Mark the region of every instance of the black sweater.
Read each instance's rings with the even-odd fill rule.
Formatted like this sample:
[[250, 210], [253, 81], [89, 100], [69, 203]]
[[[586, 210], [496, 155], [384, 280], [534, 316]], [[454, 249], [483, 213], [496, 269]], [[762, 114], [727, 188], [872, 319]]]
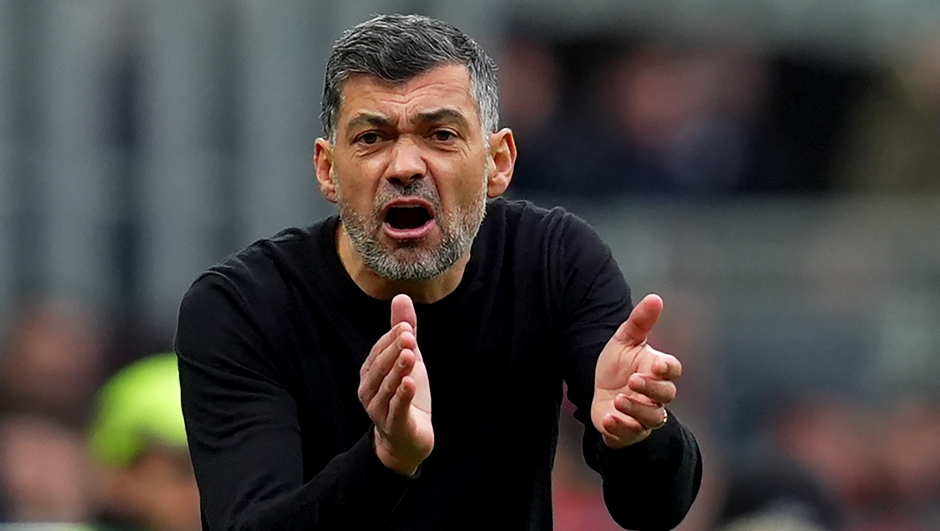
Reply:
[[347, 275], [336, 253], [337, 217], [330, 218], [305, 230], [291, 229], [256, 243], [207, 271], [195, 283], [182, 301], [177, 338], [184, 412], [207, 530], [374, 529], [418, 530], [501, 529], [551, 530], [551, 473], [564, 380], [578, 420], [586, 425], [583, 450], [588, 465], [602, 473], [606, 504], [617, 523], [632, 529], [669, 529], [682, 520], [697, 492], [701, 476], [700, 455], [693, 436], [675, 418], [643, 442], [615, 452], [604, 445], [590, 421], [594, 368], [599, 352], [632, 308], [628, 288], [608, 248], [584, 222], [560, 209], [545, 211], [525, 202], [491, 201], [462, 281], [455, 291], [437, 303], [417, 306], [417, 338], [429, 373], [436, 447], [415, 478], [405, 478], [385, 468], [372, 451], [372, 424], [357, 398], [358, 370], [376, 340], [389, 329], [390, 303], [367, 297]]

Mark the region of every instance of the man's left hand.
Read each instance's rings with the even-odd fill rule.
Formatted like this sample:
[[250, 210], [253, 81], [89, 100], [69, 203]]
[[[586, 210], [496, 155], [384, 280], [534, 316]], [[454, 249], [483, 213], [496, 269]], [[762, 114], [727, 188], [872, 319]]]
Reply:
[[648, 295], [638, 303], [626, 321], [621, 325], [602, 351], [597, 363], [595, 375], [595, 389], [591, 413], [593, 424], [601, 434], [606, 445], [612, 448], [622, 448], [644, 440], [652, 431], [668, 422], [665, 406], [675, 398], [677, 391], [675, 383], [682, 371], [681, 363], [674, 356], [657, 351], [647, 344], [648, 336], [660, 316], [663, 306], [662, 299], [655, 295]]

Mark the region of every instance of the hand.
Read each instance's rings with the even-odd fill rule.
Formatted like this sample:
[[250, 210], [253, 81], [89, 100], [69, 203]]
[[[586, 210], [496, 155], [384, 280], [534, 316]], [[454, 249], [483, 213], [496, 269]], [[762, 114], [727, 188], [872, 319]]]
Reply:
[[644, 440], [652, 431], [667, 422], [665, 406], [675, 398], [677, 391], [675, 383], [682, 373], [681, 363], [673, 356], [657, 351], [648, 345], [647, 338], [662, 312], [663, 302], [657, 295], [648, 295], [639, 303], [605, 346], [598, 360], [595, 375], [595, 389], [591, 413], [592, 421], [607, 446], [613, 448], [622, 448]]
[[434, 447], [434, 436], [431, 421], [431, 399], [427, 372], [416, 341], [416, 315], [412, 301], [407, 295], [397, 295], [391, 302], [391, 329], [377, 341], [361, 368], [358, 395], [361, 402], [375, 426], [375, 451], [385, 466], [404, 475], [412, 476]]

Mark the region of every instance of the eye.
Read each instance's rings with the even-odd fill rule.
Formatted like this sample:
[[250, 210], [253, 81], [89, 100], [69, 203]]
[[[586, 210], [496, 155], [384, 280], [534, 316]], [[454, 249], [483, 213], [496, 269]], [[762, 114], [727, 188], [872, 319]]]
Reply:
[[368, 145], [372, 145], [380, 141], [381, 137], [379, 133], [374, 131], [370, 131], [362, 134], [357, 137], [356, 141], [363, 144]]
[[431, 136], [435, 141], [442, 142], [448, 142], [453, 140], [457, 138], [457, 135], [452, 131], [444, 129], [440, 129], [432, 132]]

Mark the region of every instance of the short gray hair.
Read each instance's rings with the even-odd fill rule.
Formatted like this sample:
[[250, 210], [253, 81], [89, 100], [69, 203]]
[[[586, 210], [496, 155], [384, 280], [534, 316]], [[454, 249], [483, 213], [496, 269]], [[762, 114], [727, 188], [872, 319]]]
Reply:
[[351, 74], [365, 74], [374, 76], [391, 83], [403, 83], [438, 66], [457, 64], [467, 66], [470, 76], [472, 94], [477, 104], [484, 132], [496, 132], [499, 126], [498, 107], [498, 89], [495, 63], [471, 37], [453, 26], [438, 20], [418, 15], [381, 15], [347, 30], [333, 46], [327, 63], [321, 117], [324, 132], [328, 138], [335, 139], [336, 123], [340, 105], [342, 84]]

